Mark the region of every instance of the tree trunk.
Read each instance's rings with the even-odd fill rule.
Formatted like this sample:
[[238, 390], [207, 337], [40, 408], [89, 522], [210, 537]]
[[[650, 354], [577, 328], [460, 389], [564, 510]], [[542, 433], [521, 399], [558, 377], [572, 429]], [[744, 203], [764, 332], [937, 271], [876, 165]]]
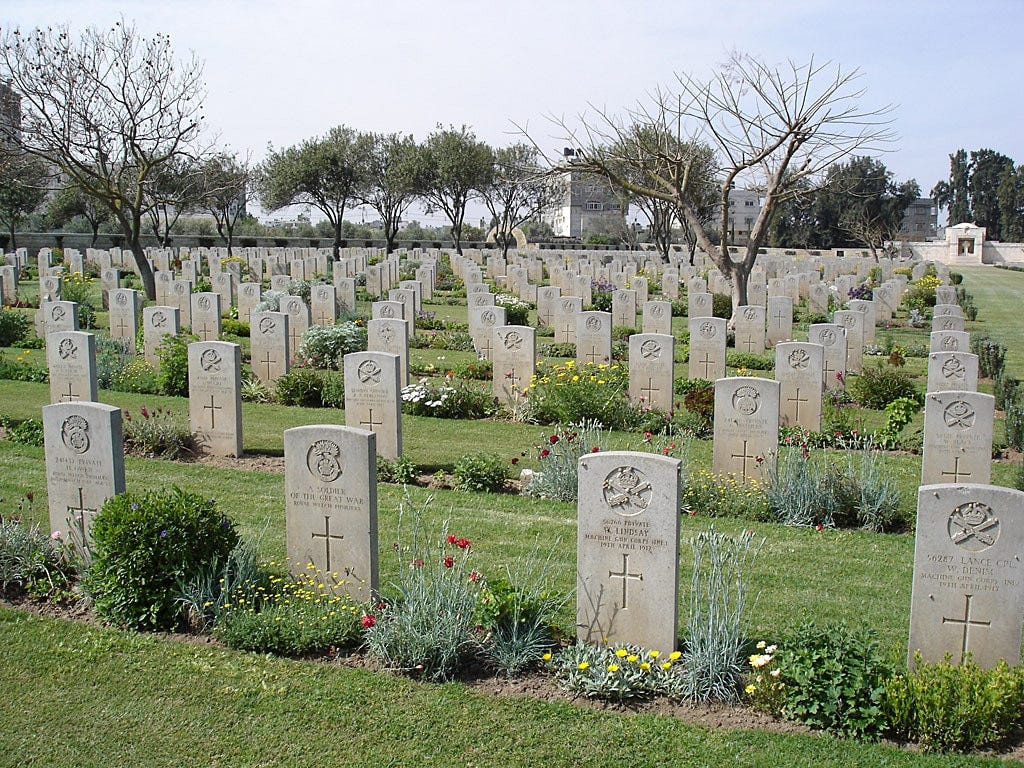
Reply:
[[335, 220], [334, 229], [334, 238], [332, 254], [334, 260], [338, 261], [340, 257], [340, 247], [343, 222], [342, 218], [340, 216]]
[[156, 297], [155, 292], [155, 277], [151, 266], [146, 257], [138, 235], [125, 234], [131, 251], [147, 297], [151, 300], [155, 301]]
[[92, 233], [92, 238], [90, 247], [95, 248], [98, 238], [98, 231], [100, 226], [99, 222], [91, 225]]

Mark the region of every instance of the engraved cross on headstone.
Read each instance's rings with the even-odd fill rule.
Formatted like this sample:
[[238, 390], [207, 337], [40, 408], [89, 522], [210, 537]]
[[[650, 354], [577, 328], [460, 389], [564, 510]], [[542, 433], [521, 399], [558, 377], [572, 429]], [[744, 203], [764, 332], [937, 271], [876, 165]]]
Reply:
[[359, 422], [359, 425], [366, 428], [370, 431], [376, 431], [374, 427], [381, 426], [385, 423], [381, 420], [375, 421], [373, 411], [371, 407], [368, 411], [368, 415], [367, 419]]
[[492, 344], [492, 340], [490, 335], [485, 335], [483, 340], [479, 345], [481, 352], [485, 355], [486, 359], [491, 359]]
[[783, 319], [786, 315], [780, 307], [772, 317], [775, 322], [776, 326], [781, 329], [783, 326]]
[[942, 471], [941, 474], [944, 477], [952, 477], [952, 482], [957, 483], [961, 481], [961, 477], [968, 478], [972, 476], [973, 472], [960, 471], [959, 468], [960, 456], [954, 456], [954, 467], [952, 471]]
[[119, 332], [119, 336], [123, 338], [127, 336], [126, 329], [131, 328], [130, 324], [126, 323], [124, 317], [119, 317], [117, 328]]
[[696, 362], [703, 367], [703, 379], [710, 379], [710, 366], [715, 362], [710, 357], [709, 352], [705, 351], [703, 359]]
[[67, 392], [61, 394], [60, 398], [60, 402], [71, 402], [75, 401], [80, 400], [80, 396], [73, 392], [72, 382], [69, 381], [67, 387]]
[[328, 574], [332, 572], [331, 557], [331, 540], [339, 541], [344, 539], [344, 535], [332, 534], [330, 530], [330, 515], [324, 515], [325, 529], [323, 533], [311, 532], [311, 539], [321, 538], [325, 541], [325, 556], [326, 570]]
[[81, 538], [81, 544], [84, 546], [87, 542], [87, 515], [93, 516], [97, 513], [98, 509], [85, 507], [84, 502], [83, 490], [80, 486], [78, 489], [78, 506], [68, 505], [67, 510], [69, 517], [69, 524], [73, 524], [78, 527]]
[[649, 406], [653, 401], [653, 395], [661, 390], [660, 388], [654, 387], [653, 384], [653, 378], [649, 377], [647, 386], [641, 388], [641, 395]]
[[739, 454], [731, 454], [729, 458], [736, 459], [742, 459], [742, 468], [741, 473], [744, 478], [748, 477], [747, 466], [747, 460], [756, 461], [757, 457], [748, 453], [748, 440], [743, 440], [742, 452]]
[[942, 617], [942, 624], [962, 625], [962, 635], [961, 656], [959, 661], [962, 665], [968, 651], [969, 639], [969, 632], [971, 627], [991, 627], [991, 621], [984, 621], [972, 620], [970, 616], [972, 595], [967, 594], [965, 597], [965, 608], [963, 618], [958, 618]]
[[596, 345], [592, 345], [589, 352], [585, 353], [586, 362], [596, 364], [600, 362], [602, 358], [598, 351]]
[[222, 410], [222, 407], [214, 405], [214, 397], [211, 393], [210, 397], [210, 401], [209, 405], [204, 405], [202, 409], [210, 411], [210, 429], [215, 429], [215, 410]]
[[746, 352], [750, 353], [752, 349], [756, 346], [756, 342], [752, 335], [748, 334], [744, 340], [743, 344], [746, 348]]
[[628, 581], [631, 580], [643, 581], [643, 573], [630, 573], [628, 569], [628, 562], [629, 554], [623, 554], [623, 567], [621, 572], [616, 572], [609, 570], [609, 578], [617, 578], [622, 580], [622, 590], [621, 609], [626, 610], [628, 607], [627, 603], [628, 593]]
[[270, 380], [271, 378], [271, 366], [276, 364], [276, 360], [271, 359], [271, 353], [270, 349], [265, 351], [264, 359], [257, 362], [266, 366], [266, 374], [265, 379]]
[[800, 404], [809, 402], [808, 398], [800, 398], [800, 387], [796, 387], [794, 397], [787, 398], [787, 402], [794, 403], [795, 407], [795, 412], [794, 416], [795, 420], [799, 421], [800, 417], [799, 413], [800, 409]]

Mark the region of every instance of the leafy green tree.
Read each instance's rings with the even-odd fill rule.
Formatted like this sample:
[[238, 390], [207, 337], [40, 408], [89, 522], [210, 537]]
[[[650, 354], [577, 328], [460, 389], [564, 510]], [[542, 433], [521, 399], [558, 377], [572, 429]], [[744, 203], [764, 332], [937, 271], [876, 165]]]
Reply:
[[246, 209], [246, 202], [252, 175], [248, 162], [240, 162], [236, 156], [227, 154], [218, 154], [207, 159], [200, 169], [201, 187], [198, 207], [214, 217], [218, 234], [225, 240], [229, 255], [231, 253], [236, 225]]
[[416, 192], [425, 201], [427, 213], [441, 210], [451, 223], [451, 240], [456, 251], [461, 254], [461, 243], [467, 203], [491, 184], [495, 159], [493, 151], [486, 143], [478, 141], [466, 125], [457, 130], [453, 127], [445, 129], [438, 125], [438, 130], [430, 135], [419, 148], [415, 184]]
[[1024, 242], [1024, 166], [1017, 166], [1016, 168], [1006, 167], [1001, 175], [997, 192], [998, 196], [1002, 233], [1003, 239], [1008, 242]]
[[47, 207], [47, 218], [50, 226], [63, 227], [77, 217], [84, 219], [87, 223], [92, 236], [91, 247], [95, 247], [101, 226], [115, 222], [111, 211], [103, 201], [84, 192], [80, 186], [73, 182], [60, 189], [50, 201]]
[[931, 191], [931, 196], [936, 200], [937, 206], [948, 208], [948, 223], [952, 225], [971, 221], [971, 215], [968, 184], [969, 175], [968, 164], [968, 156], [965, 150], [961, 149], [950, 155], [950, 176], [948, 180], [938, 182]]
[[393, 251], [401, 220], [416, 196], [416, 178], [418, 157], [416, 144], [412, 137], [393, 134], [373, 134], [369, 136], [370, 150], [367, 160], [368, 164], [366, 184], [360, 195], [360, 199], [380, 216], [384, 229], [384, 237], [388, 254]]
[[0, 75], [21, 98], [21, 130], [0, 121], [0, 139], [56, 167], [66, 179], [77, 184], [84, 193], [104, 203], [117, 221], [148, 296], [155, 299], [155, 279], [141, 243], [144, 217], [152, 204], [145, 191], [151, 180], [165, 165], [203, 153], [197, 145], [202, 132], [204, 90], [201, 64], [194, 58], [185, 62], [174, 57], [169, 38], [161, 33], [146, 39], [122, 21], [107, 29], [91, 28], [74, 37], [63, 24], [23, 33], [15, 28], [0, 31]]
[[493, 151], [494, 163], [490, 183], [483, 186], [478, 192], [490, 214], [496, 241], [505, 257], [511, 244], [515, 242], [512, 231], [527, 221], [536, 217], [552, 203], [564, 190], [559, 181], [546, 178], [539, 161], [539, 154], [535, 147], [525, 143], [517, 143], [508, 147], [498, 148]]
[[987, 237], [992, 240], [1004, 240], [1002, 219], [1000, 211], [998, 189], [1002, 177], [1005, 172], [1013, 172], [1014, 166], [1013, 159], [989, 149], [981, 149], [970, 153], [968, 190], [970, 194], [971, 212], [975, 223], [987, 228]]
[[50, 177], [46, 164], [36, 158], [16, 150], [1, 150], [0, 155], [0, 221], [10, 234], [9, 248], [16, 249], [16, 231], [20, 222], [39, 207], [45, 198]]
[[367, 137], [346, 126], [338, 126], [330, 130], [324, 137], [307, 140], [298, 145], [277, 151], [271, 150], [270, 155], [258, 169], [256, 176], [256, 188], [261, 205], [270, 212], [292, 205], [305, 204], [319, 209], [331, 224], [334, 236], [333, 253], [335, 260], [339, 257], [345, 209], [350, 201], [357, 200], [364, 189], [368, 175], [367, 158], [370, 153], [370, 142]]
[[951, 156], [950, 178], [937, 183], [931, 192], [937, 204], [948, 209], [948, 220], [951, 225], [967, 222], [973, 222], [987, 229], [987, 238], [994, 240], [1017, 240], [1024, 234], [1024, 222], [1019, 211], [1021, 205], [1016, 191], [1018, 170], [1012, 159], [991, 149], [981, 149], [969, 152], [960, 149]]

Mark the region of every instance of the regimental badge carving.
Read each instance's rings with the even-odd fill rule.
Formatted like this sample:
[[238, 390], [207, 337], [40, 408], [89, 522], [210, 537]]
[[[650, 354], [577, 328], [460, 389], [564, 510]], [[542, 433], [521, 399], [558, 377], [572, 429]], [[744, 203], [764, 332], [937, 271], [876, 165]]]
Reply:
[[267, 335], [273, 332], [277, 327], [277, 322], [274, 318], [265, 316], [260, 318], [258, 325], [259, 330], [262, 335]]
[[51, 311], [51, 318], [56, 321], [60, 321], [64, 319], [66, 315], [66, 310], [61, 306], [54, 306]]
[[62, 360], [75, 359], [77, 356], [77, 347], [71, 338], [64, 338], [58, 346], [58, 354]]
[[961, 400], [955, 400], [946, 406], [943, 412], [943, 420], [947, 427], [965, 430], [974, 426], [975, 420], [975, 412], [971, 405], [965, 401]]
[[649, 506], [653, 492], [651, 484], [647, 482], [645, 474], [634, 467], [622, 466], [611, 471], [606, 477], [603, 483], [603, 496], [605, 501], [614, 512], [624, 517], [636, 516], [646, 510]]
[[256, 295], [257, 287], [253, 285], [246, 285], [243, 289], [243, 293], [248, 297], [253, 297]]
[[357, 375], [361, 383], [375, 386], [381, 382], [382, 370], [380, 366], [373, 360], [364, 360], [357, 368]]
[[523, 337], [516, 331], [510, 331], [505, 336], [503, 340], [503, 344], [506, 349], [511, 351], [518, 350], [522, 347], [523, 341]]
[[641, 356], [647, 359], [659, 359], [662, 351], [660, 344], [658, 342], [651, 340], [647, 340], [641, 344], [640, 350]]
[[329, 298], [329, 291], [327, 287], [322, 287], [318, 289], [318, 300], [323, 301], [327, 301]]
[[809, 354], [804, 349], [796, 349], [789, 354], [787, 359], [790, 367], [795, 370], [805, 370], [808, 368], [811, 359]]
[[748, 321], [754, 321], [757, 315], [757, 310], [753, 307], [746, 307], [743, 313], [744, 319]]
[[200, 365], [203, 371], [208, 372], [219, 372], [222, 364], [222, 357], [215, 349], [207, 349], [202, 352], [200, 356]]
[[380, 308], [380, 316], [384, 318], [388, 318], [390, 319], [395, 317], [395, 312], [393, 308], [389, 305], [385, 305]]
[[941, 367], [942, 376], [947, 380], [964, 381], [966, 377], [966, 368], [958, 358], [950, 358], [943, 363]]
[[952, 330], [956, 322], [953, 320], [951, 315], [947, 315], [942, 321], [943, 330]]
[[704, 321], [698, 327], [700, 334], [706, 338], [714, 338], [717, 334], [717, 329], [714, 323]]
[[123, 307], [127, 305], [128, 301], [128, 295], [121, 291], [117, 291], [114, 295], [114, 300], [117, 305]]
[[303, 306], [300, 299], [296, 300], [288, 301], [286, 312], [291, 315], [298, 315], [301, 313]]
[[662, 306], [656, 304], [648, 308], [649, 315], [656, 319], [660, 319], [663, 317], [664, 313]]
[[585, 322], [585, 327], [589, 330], [593, 332], [599, 331], [602, 327], [602, 323], [601, 318], [594, 316], [589, 316]]
[[574, 308], [574, 304], [571, 300], [567, 300], [562, 303], [563, 312], [571, 312]]
[[379, 336], [386, 346], [390, 346], [395, 338], [395, 333], [393, 328], [389, 326], [385, 326], [379, 330]]
[[327, 483], [334, 482], [342, 475], [341, 456], [341, 447], [336, 443], [329, 440], [318, 440], [311, 445], [307, 453], [307, 467], [312, 475], [322, 482]]
[[201, 296], [197, 299], [196, 304], [198, 308], [204, 311], [208, 311], [211, 307], [211, 299], [207, 296]]
[[990, 507], [980, 502], [975, 501], [963, 504], [955, 508], [948, 518], [947, 528], [951, 541], [967, 551], [976, 552], [989, 548], [996, 543], [1000, 532], [1000, 524]]
[[480, 319], [481, 323], [488, 326], [492, 326], [496, 324], [496, 316], [493, 310], [486, 310], [480, 313]]
[[751, 416], [757, 412], [760, 406], [760, 393], [754, 388], [750, 386], [740, 386], [734, 393], [732, 397], [732, 405], [736, 411], [746, 416]]
[[829, 328], [825, 328], [820, 330], [818, 334], [820, 343], [824, 346], [830, 346], [834, 344], [836, 340], [836, 334], [834, 330]]
[[89, 422], [82, 415], [71, 415], [63, 421], [61, 428], [61, 438], [63, 443], [68, 449], [77, 454], [84, 454], [90, 449]]
[[173, 285], [173, 290], [176, 294], [181, 295], [185, 294], [188, 289], [187, 285], [179, 282]]
[[941, 337], [941, 346], [944, 351], [959, 351], [959, 341], [955, 336], [949, 335]]
[[167, 325], [167, 317], [165, 313], [161, 311], [157, 311], [152, 314], [151, 317], [152, 326], [156, 328], [161, 328]]

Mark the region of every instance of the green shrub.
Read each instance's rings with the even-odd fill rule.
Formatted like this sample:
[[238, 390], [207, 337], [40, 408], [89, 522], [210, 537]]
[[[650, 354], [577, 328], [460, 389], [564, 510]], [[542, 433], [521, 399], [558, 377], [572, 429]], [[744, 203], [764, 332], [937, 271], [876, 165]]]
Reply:
[[426, 379], [422, 379], [418, 382], [404, 387], [401, 391], [402, 411], [413, 415], [455, 419], [482, 419], [494, 414], [498, 409], [490, 387], [482, 388], [478, 385], [471, 385], [446, 379], [440, 384], [432, 383]]
[[405, 484], [413, 483], [417, 478], [419, 471], [418, 466], [407, 457], [401, 456], [394, 460], [390, 460], [378, 454], [376, 459], [377, 475], [377, 482]]
[[343, 377], [338, 372], [321, 371], [308, 368], [293, 368], [288, 373], [281, 376], [275, 381], [275, 399], [279, 404], [313, 408], [328, 407], [343, 407]]
[[795, 630], [780, 643], [776, 658], [786, 693], [783, 716], [843, 736], [874, 739], [881, 735], [886, 722], [883, 707], [886, 696], [886, 684], [892, 671], [880, 652], [873, 633], [868, 630], [851, 630], [843, 625], [820, 627], [807, 622]]
[[774, 369], [774, 356], [769, 354], [760, 355], [756, 354], [736, 352], [732, 352], [727, 355], [727, 366], [734, 368], [742, 368], [752, 370], [765, 371]]
[[575, 343], [549, 343], [541, 345], [539, 352], [542, 357], [576, 358], [576, 347]]
[[157, 350], [158, 359], [160, 364], [158, 378], [161, 393], [165, 395], [184, 397], [188, 397], [188, 346], [190, 342], [198, 341], [198, 337], [190, 335], [167, 335], [162, 340]]
[[860, 376], [853, 378], [849, 387], [852, 395], [862, 406], [878, 410], [884, 409], [889, 403], [900, 398], [910, 398], [920, 402], [921, 397], [916, 388], [910, 375], [891, 366], [885, 366], [879, 361], [876, 366], [865, 366]]
[[126, 392], [142, 394], [159, 394], [161, 390], [158, 373], [151, 365], [144, 360], [134, 356], [126, 362], [114, 376], [108, 386], [113, 391]]
[[688, 473], [683, 482], [681, 498], [682, 509], [692, 516], [699, 514], [711, 517], [731, 517], [758, 520], [766, 519], [767, 500], [763, 484], [754, 478], [744, 478], [733, 473], [715, 474], [705, 468]]
[[80, 272], [74, 272], [63, 276], [61, 295], [62, 300], [79, 304], [79, 308], [86, 306], [92, 308], [94, 279]]
[[124, 369], [135, 360], [135, 356], [131, 353], [127, 340], [110, 338], [104, 335], [97, 335], [95, 339], [97, 384], [100, 389], [110, 389], [113, 382], [121, 377]]
[[495, 306], [506, 308], [506, 325], [527, 325], [529, 315], [530, 305], [513, 296], [506, 294], [499, 293], [494, 296]]
[[392, 669], [405, 671], [428, 680], [450, 680], [474, 646], [472, 633], [481, 583], [478, 572], [472, 569], [469, 562], [471, 543], [467, 540], [448, 533], [446, 524], [441, 527], [439, 544], [424, 528], [423, 510], [409, 509], [408, 500], [401, 505], [398, 543], [394, 549], [397, 559], [398, 582], [394, 585], [397, 597], [364, 619], [366, 645], [370, 654]]
[[1014, 401], [1019, 382], [1018, 379], [1010, 375], [1004, 368], [997, 373], [993, 380], [993, 392], [995, 399], [995, 408], [999, 410], [1006, 410], [1008, 404]]
[[0, 379], [6, 379], [19, 381], [44, 383], [48, 381], [49, 375], [47, 369], [39, 367], [28, 362], [23, 354], [16, 356], [14, 360], [8, 359], [4, 353], [0, 352]]
[[544, 424], [560, 423], [565, 424], [582, 420], [595, 421], [608, 428], [628, 430], [638, 428], [646, 420], [643, 409], [631, 404], [627, 397], [628, 371], [625, 365], [618, 363], [577, 365], [573, 360], [561, 364], [542, 363], [531, 381], [528, 398], [534, 420]]
[[730, 319], [732, 315], [732, 299], [730, 295], [714, 293], [712, 301], [713, 302], [712, 311], [712, 315], [715, 317]]
[[956, 272], [950, 272], [949, 276], [950, 284], [956, 286], [960, 285], [963, 280], [963, 274]]
[[972, 335], [970, 345], [971, 352], [979, 357], [979, 375], [986, 378], [993, 378], [1004, 370], [1005, 360], [1007, 351], [1006, 347], [986, 335]]
[[504, 485], [509, 473], [508, 466], [504, 458], [497, 455], [478, 452], [471, 454], [465, 455], [456, 460], [453, 470], [454, 481], [454, 489], [462, 491], [496, 493], [504, 490]]
[[[696, 384], [685, 393], [683, 404], [686, 410], [697, 418], [702, 432], [709, 432], [713, 426], [714, 412], [714, 386], [709, 381], [702, 384]], [[698, 383], [703, 380], [693, 380]]]
[[1005, 425], [1007, 446], [1018, 451], [1024, 450], [1024, 395], [1024, 391], [1017, 388], [1011, 401], [1007, 402], [1005, 410]]
[[31, 325], [29, 317], [24, 313], [4, 307], [0, 312], [0, 347], [10, 347], [27, 336]]
[[133, 416], [129, 410], [125, 409], [123, 415], [123, 433], [124, 449], [126, 454], [151, 458], [180, 459], [195, 455], [197, 446], [187, 418], [179, 419], [169, 410], [158, 407], [152, 410], [143, 405], [137, 416]]
[[178, 626], [181, 618], [176, 589], [177, 582], [191, 578], [219, 558], [226, 557], [237, 543], [238, 536], [231, 522], [217, 511], [215, 502], [193, 493], [175, 489], [144, 492], [140, 494], [126, 493], [109, 498], [90, 525], [92, 561], [86, 573], [85, 588], [92, 597], [98, 615], [121, 626], [142, 630], [168, 630]]
[[42, 420], [32, 418], [17, 420], [6, 417], [0, 417], [0, 425], [4, 432], [4, 439], [14, 443], [37, 446], [44, 446], [44, 434]]
[[270, 653], [286, 656], [300, 656], [326, 653], [336, 649], [351, 648], [358, 644], [361, 630], [360, 622], [365, 613], [362, 605], [346, 594], [336, 594], [329, 588], [332, 582], [322, 582], [318, 574], [312, 573], [293, 580], [284, 576], [275, 579], [276, 589], [259, 588], [255, 597], [247, 584], [238, 588], [223, 605], [214, 629], [215, 636], [231, 648], [259, 653]]
[[471, 380], [491, 381], [493, 376], [493, 365], [490, 360], [485, 359], [466, 362], [459, 365], [455, 368], [455, 374], [460, 378]]
[[344, 322], [328, 326], [313, 325], [304, 333], [298, 351], [298, 357], [311, 367], [325, 369], [337, 370], [342, 367], [342, 359], [345, 354], [367, 350], [367, 333], [365, 328], [352, 322]]
[[970, 751], [996, 746], [1018, 727], [1024, 705], [1024, 668], [1019, 666], [1011, 668], [1003, 660], [993, 669], [983, 669], [969, 659], [959, 666], [947, 661], [939, 663], [923, 663], [918, 655], [912, 672], [896, 675], [886, 683], [885, 709], [889, 723], [889, 733], [897, 739], [920, 742], [926, 749]]
[[244, 322], [233, 318], [224, 318], [222, 321], [222, 334], [239, 337], [250, 337], [250, 326], [248, 322]]

